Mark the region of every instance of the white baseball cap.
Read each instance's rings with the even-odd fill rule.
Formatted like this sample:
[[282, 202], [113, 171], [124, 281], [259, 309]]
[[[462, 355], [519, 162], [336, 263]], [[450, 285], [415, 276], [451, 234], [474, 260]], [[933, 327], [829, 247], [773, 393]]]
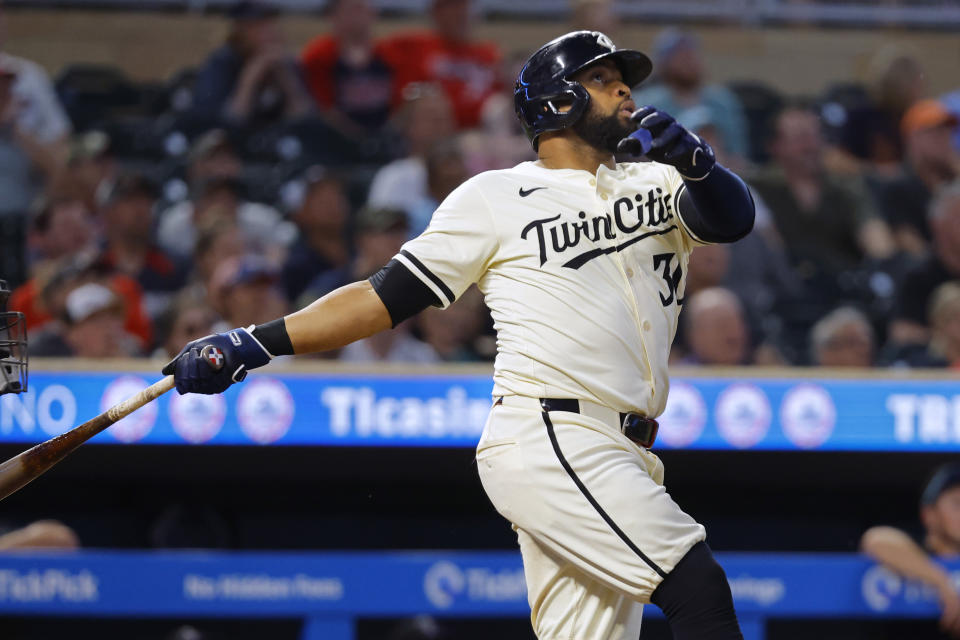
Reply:
[[71, 324], [78, 323], [101, 311], [120, 308], [120, 302], [116, 295], [108, 288], [96, 283], [87, 283], [71, 291], [67, 296], [65, 302], [66, 316]]

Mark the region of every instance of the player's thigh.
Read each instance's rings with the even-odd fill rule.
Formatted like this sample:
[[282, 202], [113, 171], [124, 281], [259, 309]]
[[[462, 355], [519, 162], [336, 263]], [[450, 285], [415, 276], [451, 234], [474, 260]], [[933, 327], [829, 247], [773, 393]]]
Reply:
[[553, 553], [578, 568], [584, 575], [639, 601], [647, 602], [652, 591], [692, 545], [705, 537], [704, 530], [672, 500], [663, 487], [651, 478], [644, 458], [635, 447], [596, 428], [596, 424], [576, 414], [557, 412], [546, 414], [499, 406], [492, 414], [487, 432], [494, 446], [479, 448], [478, 462], [482, 483], [499, 512]]

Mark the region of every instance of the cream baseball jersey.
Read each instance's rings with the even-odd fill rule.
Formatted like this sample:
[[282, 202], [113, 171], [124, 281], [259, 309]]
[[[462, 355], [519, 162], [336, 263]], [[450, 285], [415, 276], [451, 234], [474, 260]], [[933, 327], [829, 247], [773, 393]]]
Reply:
[[538, 162], [524, 162], [510, 169], [481, 173], [462, 184], [439, 206], [424, 234], [407, 242], [396, 257], [447, 306], [472, 284], [477, 283], [491, 312], [497, 334], [498, 353], [495, 361], [494, 395], [587, 399], [623, 412], [632, 410], [654, 418], [663, 411], [668, 391], [667, 361], [684, 295], [686, 266], [691, 249], [700, 241], [686, 228], [676, 205], [684, 187], [681, 176], [672, 167], [655, 163], [620, 163], [613, 170], [601, 165], [596, 174], [574, 169], [547, 169]]

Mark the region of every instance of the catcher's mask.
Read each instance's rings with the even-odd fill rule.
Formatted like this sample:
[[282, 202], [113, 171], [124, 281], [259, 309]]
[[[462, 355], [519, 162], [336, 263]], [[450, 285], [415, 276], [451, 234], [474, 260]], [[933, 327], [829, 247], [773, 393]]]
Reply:
[[0, 280], [0, 395], [8, 393], [20, 393], [27, 390], [28, 368], [27, 341], [27, 334], [25, 318], [23, 314], [19, 312], [6, 310], [10, 291], [5, 280]]

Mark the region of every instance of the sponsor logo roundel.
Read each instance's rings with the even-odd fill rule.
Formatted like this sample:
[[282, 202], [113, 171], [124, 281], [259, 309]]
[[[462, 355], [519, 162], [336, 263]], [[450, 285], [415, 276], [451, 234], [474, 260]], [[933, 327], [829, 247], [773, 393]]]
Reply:
[[226, 402], [222, 394], [207, 395], [193, 394], [173, 395], [169, 404], [169, 414], [171, 423], [175, 432], [188, 442], [196, 444], [206, 442], [212, 439], [221, 430], [226, 414]]
[[268, 444], [276, 441], [285, 435], [289, 429], [294, 416], [294, 401], [287, 387], [278, 380], [263, 378], [246, 383], [240, 393], [237, 402], [237, 419], [243, 432], [253, 441], [262, 444]]
[[836, 421], [836, 409], [831, 397], [825, 389], [817, 385], [803, 384], [792, 388], [785, 394], [780, 411], [780, 418], [783, 430], [787, 438], [797, 446], [803, 448], [814, 448], [823, 444], [833, 432]]
[[763, 439], [768, 431], [771, 421], [771, 407], [765, 394], [758, 387], [748, 384], [734, 384], [721, 393], [716, 403], [716, 421], [720, 435], [734, 446], [740, 448], [748, 448], [754, 446]]
[[424, 592], [428, 600], [437, 608], [446, 609], [453, 605], [456, 597], [463, 592], [466, 586], [466, 577], [461, 569], [456, 565], [447, 561], [441, 561], [431, 566], [427, 571], [424, 577]]
[[902, 578], [884, 567], [877, 565], [867, 570], [861, 581], [861, 592], [864, 600], [870, 609], [880, 612], [886, 611], [896, 599], [902, 595], [904, 584]]
[[[158, 406], [156, 402], [150, 402], [111, 426], [108, 430], [116, 439], [122, 442], [133, 442], [141, 440], [152, 430], [158, 413]], [[102, 412], [144, 390], [149, 386], [148, 382], [138, 376], [123, 376], [114, 380], [107, 385], [100, 400], [100, 411]]]
[[658, 434], [658, 441], [670, 447], [681, 447], [690, 445], [698, 439], [702, 433], [706, 422], [706, 406], [700, 393], [694, 386], [680, 382], [671, 385], [664, 412], [657, 419], [660, 426]]

